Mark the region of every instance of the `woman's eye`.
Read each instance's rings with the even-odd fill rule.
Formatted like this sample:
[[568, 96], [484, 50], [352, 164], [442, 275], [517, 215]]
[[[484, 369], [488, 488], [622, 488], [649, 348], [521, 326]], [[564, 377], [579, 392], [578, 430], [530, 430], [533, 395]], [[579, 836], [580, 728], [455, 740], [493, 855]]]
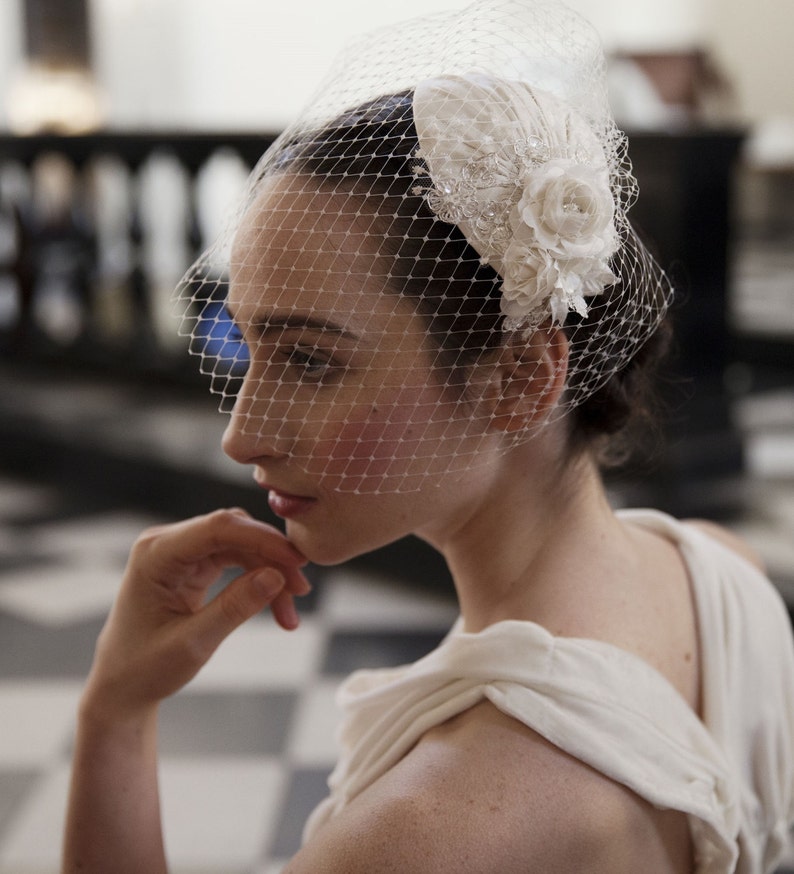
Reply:
[[332, 366], [328, 358], [314, 350], [297, 347], [288, 352], [288, 361], [291, 366], [299, 370], [302, 377], [309, 380], [318, 381], [329, 372]]

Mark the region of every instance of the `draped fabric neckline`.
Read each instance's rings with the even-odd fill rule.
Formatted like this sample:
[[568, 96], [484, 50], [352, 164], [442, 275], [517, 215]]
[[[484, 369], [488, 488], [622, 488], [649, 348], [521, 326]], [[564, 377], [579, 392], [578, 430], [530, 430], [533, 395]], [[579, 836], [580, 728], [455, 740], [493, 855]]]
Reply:
[[463, 632], [461, 619], [436, 649], [410, 666], [355, 672], [341, 688], [338, 699], [345, 716], [340, 731], [341, 758], [329, 781], [331, 796], [313, 814], [306, 827], [307, 837], [398, 762], [427, 731], [486, 699], [564, 750], [659, 807], [679, 810], [689, 815], [700, 874], [758, 874], [766, 860], [778, 855], [786, 839], [787, 819], [792, 815], [794, 770], [794, 661], [789, 633], [769, 655], [782, 675], [758, 695], [773, 695], [782, 703], [766, 724], [744, 726], [744, 707], [763, 706], [763, 701], [736, 701], [730, 696], [748, 692], [756, 678], [731, 674], [742, 661], [734, 650], [742, 620], [754, 626], [766, 624], [769, 640], [780, 638], [787, 618], [778, 595], [759, 571], [702, 532], [654, 511], [623, 511], [621, 518], [667, 536], [679, 547], [692, 581], [700, 634], [703, 709], [702, 720], [670, 681], [641, 657], [604, 641], [556, 636], [535, 622], [504, 620], [477, 632]]

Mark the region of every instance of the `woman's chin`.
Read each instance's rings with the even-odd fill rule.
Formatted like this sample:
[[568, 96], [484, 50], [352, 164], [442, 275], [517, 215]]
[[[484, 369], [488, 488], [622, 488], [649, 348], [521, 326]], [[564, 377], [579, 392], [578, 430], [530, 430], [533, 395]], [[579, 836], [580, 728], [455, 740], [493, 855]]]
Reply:
[[354, 532], [346, 531], [342, 525], [332, 527], [331, 531], [319, 530], [295, 520], [289, 520], [286, 526], [286, 534], [291, 542], [311, 563], [321, 566], [334, 566], [360, 557], [399, 540], [410, 532], [402, 529], [387, 531], [382, 528], [377, 531], [364, 531], [359, 527]]
[[368, 547], [364, 544], [358, 545], [344, 541], [344, 539], [338, 536], [330, 540], [313, 532], [302, 525], [288, 522], [286, 528], [286, 534], [293, 545], [313, 564], [320, 566], [331, 566], [338, 565], [358, 557], [378, 547]]

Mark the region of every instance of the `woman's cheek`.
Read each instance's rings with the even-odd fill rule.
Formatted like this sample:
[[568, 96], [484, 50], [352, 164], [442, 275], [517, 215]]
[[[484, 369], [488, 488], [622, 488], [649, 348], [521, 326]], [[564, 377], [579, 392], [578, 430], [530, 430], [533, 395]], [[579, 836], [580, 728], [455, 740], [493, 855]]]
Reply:
[[417, 403], [416, 395], [412, 393], [410, 398], [400, 399], [385, 406], [369, 406], [358, 411], [345, 422], [336, 424], [328, 423], [326, 429], [333, 429], [333, 433], [324, 433], [315, 446], [311, 468], [331, 479], [342, 479], [341, 487], [346, 490], [369, 490], [376, 487], [385, 477], [409, 475], [418, 460], [421, 465], [419, 450], [424, 439], [427, 426], [416, 414], [422, 409]]

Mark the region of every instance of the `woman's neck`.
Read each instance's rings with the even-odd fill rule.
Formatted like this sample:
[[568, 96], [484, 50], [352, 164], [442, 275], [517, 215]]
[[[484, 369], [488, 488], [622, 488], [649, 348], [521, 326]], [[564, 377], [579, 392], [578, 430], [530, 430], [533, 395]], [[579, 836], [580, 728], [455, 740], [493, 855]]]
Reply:
[[455, 524], [426, 538], [443, 553], [454, 579], [466, 631], [476, 631], [503, 619], [521, 619], [539, 622], [555, 633], [563, 633], [573, 611], [590, 601], [587, 590], [615, 564], [615, 555], [626, 553], [628, 546], [624, 530], [610, 508], [595, 464], [587, 456], [563, 468], [538, 452], [526, 452], [521, 464], [509, 462], [499, 468]]

